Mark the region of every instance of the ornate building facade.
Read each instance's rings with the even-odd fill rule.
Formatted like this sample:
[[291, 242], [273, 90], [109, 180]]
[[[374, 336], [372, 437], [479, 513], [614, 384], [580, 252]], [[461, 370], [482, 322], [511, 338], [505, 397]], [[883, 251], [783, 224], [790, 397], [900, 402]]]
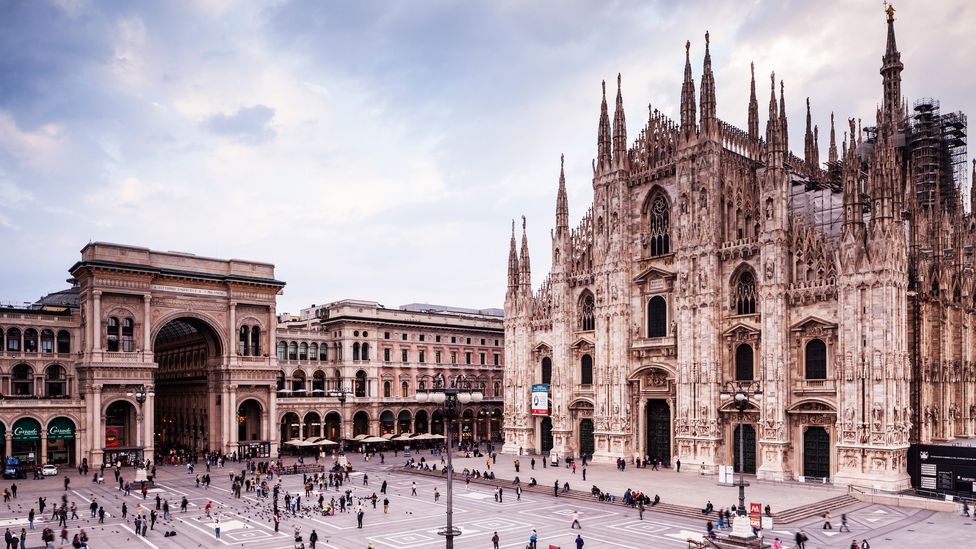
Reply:
[[0, 307], [0, 435], [2, 456], [15, 456], [30, 463], [97, 464], [153, 459], [160, 451], [178, 449], [273, 457], [287, 439], [321, 437], [337, 440], [360, 434], [378, 435], [418, 431], [443, 435], [443, 420], [431, 406], [413, 404], [418, 378], [424, 374], [465, 374], [484, 383], [485, 401], [464, 411], [456, 431], [464, 438], [486, 439], [500, 436], [503, 332], [501, 312], [412, 305], [389, 310], [374, 302], [344, 301], [305, 310], [295, 319], [276, 316], [276, 297], [286, 284], [276, 279], [273, 264], [218, 259], [97, 242], [83, 247], [80, 261], [70, 268], [72, 289], [48, 295], [27, 308]]
[[[974, 374], [976, 217], [964, 212], [962, 190], [966, 174], [964, 114], [940, 114], [938, 102], [924, 98], [909, 105], [901, 95], [902, 62], [896, 45], [893, 10], [888, 10], [881, 105], [870, 128], [851, 119], [844, 129], [831, 124], [827, 162], [819, 161], [819, 129], [812, 126], [808, 99], [803, 159], [790, 152], [784, 85], [772, 75], [765, 131], [761, 134], [754, 70], [746, 131], [719, 119], [707, 32], [700, 88], [697, 92], [687, 43], [678, 122], [649, 107], [648, 122], [633, 143], [628, 142], [619, 78], [612, 124], [604, 87], [593, 167], [593, 202], [577, 227], [570, 227], [565, 177], [560, 171], [552, 245], [552, 270], [537, 289], [532, 288], [528, 243], [524, 231], [518, 251], [513, 224], [505, 306], [506, 366], [504, 422], [506, 449], [592, 454], [597, 461], [641, 455], [699, 465], [739, 464], [739, 413], [719, 394], [727, 381], [757, 381], [764, 395], [745, 412], [743, 469], [765, 479], [822, 478], [895, 490], [907, 487], [906, 454], [910, 442], [947, 441], [976, 434], [976, 396]], [[549, 384], [549, 416], [531, 416], [529, 402], [531, 384]]]

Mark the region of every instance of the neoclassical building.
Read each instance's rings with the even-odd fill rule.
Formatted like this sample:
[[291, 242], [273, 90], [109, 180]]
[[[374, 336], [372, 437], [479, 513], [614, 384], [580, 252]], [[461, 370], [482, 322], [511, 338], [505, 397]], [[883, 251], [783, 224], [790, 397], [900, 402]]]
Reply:
[[[894, 490], [907, 487], [906, 455], [910, 442], [948, 441], [975, 435], [974, 331], [976, 327], [976, 217], [964, 211], [963, 187], [967, 173], [964, 114], [942, 112], [934, 99], [904, 100], [901, 91], [902, 61], [896, 45], [893, 10], [888, 9], [886, 47], [882, 51], [880, 108], [865, 122], [853, 119], [835, 130], [831, 113], [827, 162], [820, 162], [818, 128], [812, 125], [808, 99], [803, 159], [790, 152], [784, 84], [771, 77], [765, 132], [761, 134], [754, 72], [745, 130], [719, 118], [707, 32], [699, 90], [694, 80], [688, 43], [680, 99], [680, 120], [672, 121], [651, 107], [646, 125], [633, 142], [628, 141], [619, 79], [612, 125], [604, 87], [593, 167], [593, 201], [577, 227], [570, 227], [564, 174], [560, 172], [551, 245], [552, 269], [539, 287], [532, 287], [528, 243], [524, 233], [518, 251], [513, 226], [505, 307], [505, 448], [592, 454], [596, 460], [645, 455], [697, 465], [738, 464], [739, 414], [720, 394], [726, 381], [757, 381], [764, 395], [744, 413], [745, 470], [765, 479], [821, 478]], [[531, 384], [548, 383], [551, 401], [548, 416], [530, 415]]]
[[430, 373], [463, 373], [483, 383], [487, 398], [458, 419], [462, 438], [488, 439], [500, 436], [503, 331], [500, 310], [479, 311], [416, 305], [390, 310], [374, 302], [343, 301], [302, 311], [301, 317], [276, 316], [276, 297], [286, 284], [276, 278], [272, 264], [218, 259], [97, 242], [84, 246], [80, 260], [70, 268], [72, 288], [46, 296], [28, 307], [0, 307], [0, 429], [3, 456], [15, 456], [32, 463], [97, 464], [152, 459], [158, 452], [179, 449], [273, 456], [287, 439], [325, 436], [336, 440], [362, 433], [377, 435], [410, 431], [442, 433], [444, 420], [429, 406], [412, 405], [418, 377]]

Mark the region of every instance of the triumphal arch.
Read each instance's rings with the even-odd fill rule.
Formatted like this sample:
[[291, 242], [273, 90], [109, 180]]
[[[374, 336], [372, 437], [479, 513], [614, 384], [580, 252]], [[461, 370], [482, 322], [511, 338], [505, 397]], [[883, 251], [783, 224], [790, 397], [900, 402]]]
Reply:
[[151, 460], [157, 453], [184, 450], [192, 452], [217, 451], [231, 453], [252, 447], [261, 455], [275, 455], [279, 443], [274, 421], [277, 367], [273, 348], [276, 323], [275, 299], [285, 284], [275, 278], [273, 265], [248, 261], [212, 259], [193, 255], [97, 242], [84, 247], [81, 260], [69, 269], [79, 288], [81, 339], [77, 365], [78, 385], [85, 407], [84, 433], [79, 432], [79, 452], [93, 464]]

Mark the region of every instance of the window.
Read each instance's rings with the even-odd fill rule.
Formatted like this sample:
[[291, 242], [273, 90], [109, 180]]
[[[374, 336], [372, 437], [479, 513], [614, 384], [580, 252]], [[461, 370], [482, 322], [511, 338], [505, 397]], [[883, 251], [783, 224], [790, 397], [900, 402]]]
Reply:
[[654, 296], [648, 303], [647, 311], [648, 325], [648, 338], [663, 337], [667, 335], [667, 305], [665, 299], [660, 296]]
[[483, 337], [480, 341], [480, 343], [483, 347], [486, 343], [486, 341]]
[[317, 370], [313, 373], [312, 388], [313, 393], [321, 395], [325, 390], [325, 373], [321, 370]]
[[386, 362], [390, 362], [391, 360], [391, 349], [387, 348], [384, 348], [384, 361]]
[[310, 360], [317, 361], [318, 359], [318, 354], [319, 352], [317, 343], [313, 343], [310, 345], [309, 356]]
[[134, 352], [134, 321], [130, 318], [123, 318], [121, 325], [121, 330], [122, 352]]
[[359, 361], [360, 359], [360, 345], [358, 342], [354, 342], [352, 346], [352, 351], [353, 355], [352, 357], [353, 361]]
[[408, 334], [404, 333], [402, 335], [402, 340], [405, 341], [408, 339]]
[[392, 394], [391, 383], [390, 381], [385, 381], [383, 385], [383, 394], [384, 398], [391, 398]]
[[408, 361], [408, 352], [406, 349], [402, 349], [404, 350], [401, 350], [401, 362], [403, 363], [407, 363]]
[[278, 360], [283, 361], [287, 359], [287, 343], [283, 341], [278, 343], [277, 352], [277, 356]]
[[755, 314], [756, 310], [756, 289], [755, 278], [753, 274], [750, 270], [744, 270], [739, 274], [733, 294], [733, 302], [737, 315]]
[[363, 343], [361, 349], [361, 359], [364, 361], [369, 361], [369, 344], [367, 343]]
[[456, 343], [456, 338], [457, 337], [453, 336], [451, 338], [451, 343]]
[[334, 369], [334, 390], [342, 390], [342, 377], [341, 373], [339, 369]]
[[285, 389], [285, 375], [284, 371], [279, 370], [277, 375], [276, 386], [276, 391], [281, 391]]
[[384, 339], [390, 339], [390, 332], [384, 332]]
[[307, 342], [302, 342], [299, 347], [299, 360], [305, 361], [308, 360], [308, 352], [309, 348]]
[[472, 362], [472, 353], [470, 352], [466, 352], [465, 355], [465, 364], [470, 365]]
[[109, 317], [106, 326], [106, 350], [109, 352], [119, 352], [119, 320], [115, 317]]
[[652, 200], [649, 209], [646, 213], [648, 221], [649, 256], [654, 257], [670, 253], [670, 230], [669, 207], [667, 200], [663, 194], [657, 194]]
[[354, 389], [354, 395], [357, 397], [365, 397], [367, 390], [367, 376], [365, 371], [359, 370], [356, 374], [355, 384]]
[[261, 356], [261, 349], [260, 340], [261, 330], [259, 326], [253, 326], [251, 329], [251, 340], [250, 344], [251, 348], [251, 356]]
[[502, 396], [501, 393], [501, 383], [497, 381], [496, 380], [493, 384], [493, 396], [497, 398]]
[[541, 383], [544, 384], [551, 384], [552, 374], [552, 361], [550, 357], [543, 357], [541, 367], [542, 371], [541, 374], [542, 378]]
[[326, 361], [327, 359], [327, 348], [328, 350], [327, 344], [323, 342], [320, 347], [319, 350], [319, 357], [320, 361]]
[[593, 381], [593, 361], [591, 355], [587, 354], [582, 356], [581, 361], [580, 383], [583, 385], [592, 385]]
[[24, 351], [27, 353], [38, 353], [38, 334], [36, 330], [32, 328], [29, 328], [24, 331]]
[[486, 363], [486, 354], [484, 353], [479, 353], [479, 357], [480, 365], [485, 365]]
[[441, 362], [441, 351], [435, 351], [435, 362], [436, 364], [440, 364]]
[[457, 353], [455, 352], [451, 352], [450, 354], [451, 364], [457, 364]]
[[594, 305], [594, 299], [593, 294], [588, 291], [584, 291], [579, 300], [577, 313], [578, 319], [578, 329], [582, 331], [593, 331], [595, 326]]
[[[63, 330], [58, 332], [57, 337], [57, 353], [62, 354], [70, 354], [70, 343], [71, 337], [69, 332]], [[0, 334], [0, 340], [2, 340], [2, 334]]]
[[469, 337], [467, 338], [466, 339], [466, 344], [470, 345], [471, 343], [471, 338]]
[[65, 368], [59, 365], [55, 364], [47, 367], [45, 371], [45, 398], [61, 398], [67, 395], [67, 378]]
[[498, 353], [494, 353], [493, 356], [493, 365], [498, 366], [500, 365], [500, 356]]
[[436, 335], [435, 338], [435, 342], [439, 343], [440, 341], [441, 343], [441, 337], [440, 335]]
[[19, 364], [13, 367], [11, 378], [11, 389], [14, 395], [21, 396], [34, 396], [34, 375], [33, 368], [27, 364]]
[[425, 352], [424, 350], [420, 350], [419, 353], [419, 363], [424, 363], [426, 362], [425, 357], [426, 357]]
[[401, 387], [400, 396], [404, 398], [406, 398], [410, 395], [408, 395], [409, 389], [409, 385], [407, 381], [403, 381], [402, 383], [401, 381]]
[[497, 346], [499, 345], [499, 341], [500, 340], [496, 339], [494, 341], [494, 346], [498, 347]]
[[238, 355], [247, 355], [249, 350], [248, 340], [249, 330], [247, 326], [241, 326], [239, 333], [239, 338]]
[[20, 351], [20, 347], [21, 333], [19, 329], [15, 328], [10, 328], [7, 332], [7, 351], [10, 352], [16, 353]]
[[827, 378], [826, 344], [820, 339], [812, 339], [807, 344], [805, 348], [805, 378], [813, 380], [822, 380]]
[[424, 340], [425, 342], [425, 334], [420, 334], [419, 337], [419, 341], [423, 342]]
[[735, 377], [736, 381], [750, 381], [754, 379], [753, 356], [753, 349], [751, 345], [747, 344], [741, 344], [736, 348], [735, 355]]
[[305, 393], [305, 382], [306, 378], [305, 373], [301, 370], [295, 370], [292, 377], [292, 391], [295, 393]]
[[296, 342], [290, 342], [288, 348], [288, 360], [297, 360], [298, 356], [298, 347]]
[[46, 329], [41, 332], [41, 352], [47, 354], [54, 354], [55, 340], [54, 332]]

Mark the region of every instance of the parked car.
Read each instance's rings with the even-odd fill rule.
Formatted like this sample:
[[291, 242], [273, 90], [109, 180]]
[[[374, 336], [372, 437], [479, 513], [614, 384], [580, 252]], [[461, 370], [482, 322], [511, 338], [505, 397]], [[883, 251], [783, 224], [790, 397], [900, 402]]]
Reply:
[[41, 467], [41, 472], [42, 476], [54, 476], [58, 474], [58, 470], [57, 467], [51, 464], [46, 464]]

